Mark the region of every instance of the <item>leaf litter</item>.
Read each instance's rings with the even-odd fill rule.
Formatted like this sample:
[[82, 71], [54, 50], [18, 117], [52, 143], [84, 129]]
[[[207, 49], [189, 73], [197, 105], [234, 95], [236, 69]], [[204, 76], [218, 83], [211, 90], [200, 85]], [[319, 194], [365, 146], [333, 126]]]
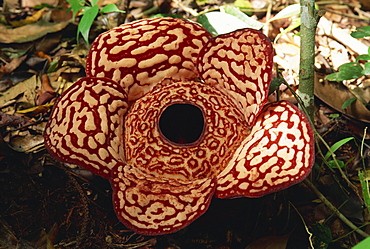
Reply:
[[[79, 78], [84, 76], [85, 58], [88, 50], [84, 44], [77, 44], [75, 37], [79, 16], [73, 22], [71, 14], [67, 15], [68, 4], [64, 1], [50, 1], [48, 7], [33, 9], [39, 3], [29, 0], [25, 6], [7, 6], [7, 13], [27, 13], [25, 22], [8, 22], [0, 25], [0, 233], [0, 244], [2, 248], [261, 248], [344, 248], [350, 248], [363, 239], [344, 223], [303, 183], [275, 194], [256, 199], [215, 200], [205, 215], [188, 227], [174, 234], [153, 237], [134, 234], [117, 221], [111, 203], [111, 189], [107, 181], [72, 165], [66, 165], [51, 158], [44, 149], [42, 135], [44, 127], [53, 104], [60, 94]], [[315, 90], [317, 111], [315, 123], [318, 132], [330, 146], [343, 142], [332, 154], [322, 143], [318, 143], [317, 161], [310, 180], [315, 183], [315, 187], [345, 216], [364, 231], [370, 234], [368, 206], [362, 201], [370, 199], [359, 190], [366, 185], [366, 179], [357, 173], [369, 171], [369, 136], [366, 128], [370, 122], [369, 110], [364, 103], [370, 102], [369, 85], [367, 75], [350, 81], [336, 82], [325, 80], [326, 76], [337, 71], [340, 65], [349, 62], [355, 62], [357, 56], [368, 53], [370, 42], [367, 38], [355, 39], [349, 35], [358, 27], [369, 25], [370, 13], [367, 8], [353, 7], [357, 2], [349, 0], [342, 3], [317, 3], [318, 7], [327, 11], [320, 21], [317, 33], [316, 75]], [[271, 97], [295, 101], [292, 92], [299, 88], [299, 28], [289, 28], [297, 18], [296, 13], [279, 18], [276, 14], [296, 2], [280, 0], [269, 6], [268, 1], [255, 1], [246, 4], [238, 2], [238, 6], [263, 25], [274, 44], [276, 54], [274, 59], [281, 74], [291, 87], [281, 85]], [[131, 1], [127, 8], [117, 3], [127, 12], [122, 16], [128, 21], [157, 14], [176, 14], [183, 17], [195, 19], [191, 14], [206, 13], [210, 10], [218, 10], [227, 3], [216, 1], [195, 1], [193, 6], [187, 1]], [[97, 18], [92, 27], [89, 36], [90, 41], [117, 21], [118, 15], [104, 15]], [[331, 160], [337, 160], [347, 179], [345, 180]], [[348, 181], [357, 187], [358, 192], [348, 186]], [[273, 21], [265, 26], [268, 14]], [[104, 6], [114, 2], [105, 0]]]

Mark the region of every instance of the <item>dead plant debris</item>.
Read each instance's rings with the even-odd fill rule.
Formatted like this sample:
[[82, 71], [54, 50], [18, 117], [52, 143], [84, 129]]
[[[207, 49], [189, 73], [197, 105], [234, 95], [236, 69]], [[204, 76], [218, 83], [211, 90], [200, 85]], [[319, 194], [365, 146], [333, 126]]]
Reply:
[[[77, 43], [75, 34], [80, 17], [66, 11], [70, 7], [65, 0], [40, 1], [30, 0], [18, 2], [3, 0], [0, 27], [0, 248], [43, 248], [47, 249], [70, 248], [197, 248], [351, 248], [370, 234], [370, 218], [361, 189], [359, 171], [369, 172], [370, 152], [369, 130], [370, 118], [369, 108], [358, 101], [346, 108], [342, 108], [344, 102], [354, 97], [370, 101], [368, 76], [345, 82], [329, 82], [324, 78], [344, 63], [354, 61], [358, 55], [368, 53], [370, 39], [354, 39], [349, 35], [355, 28], [370, 25], [370, 8], [367, 0], [317, 1], [317, 7], [327, 12], [319, 22], [316, 41], [316, 106], [315, 125], [318, 133], [324, 140], [317, 140], [317, 158], [313, 172], [307, 181], [284, 191], [256, 199], [214, 200], [206, 214], [189, 226], [174, 234], [152, 237], [135, 234], [120, 223], [116, 217], [111, 202], [111, 189], [108, 181], [82, 169], [55, 161], [45, 151], [42, 134], [51, 109], [59, 95], [79, 78], [84, 77], [85, 57], [89, 48], [83, 43]], [[90, 34], [91, 41], [100, 33], [120, 23], [157, 14], [173, 14], [195, 20], [194, 15], [219, 8], [235, 1], [201, 0], [120, 1], [107, 0], [97, 2], [102, 6], [113, 3], [127, 13], [102, 15], [93, 24]], [[292, 17], [274, 21], [264, 29], [274, 44], [276, 53], [274, 60], [285, 80], [296, 90], [299, 84], [299, 28], [284, 31], [296, 18]], [[292, 0], [252, 0], [237, 2], [248, 7], [247, 13], [263, 23], [289, 5], [297, 3]], [[350, 137], [354, 137], [335, 151], [337, 161], [341, 163], [339, 169], [330, 155], [326, 157], [327, 149], [323, 141], [333, 148], [337, 142]], [[291, 89], [281, 86], [278, 90], [280, 98], [294, 102]], [[361, 232], [353, 228], [361, 228]]]

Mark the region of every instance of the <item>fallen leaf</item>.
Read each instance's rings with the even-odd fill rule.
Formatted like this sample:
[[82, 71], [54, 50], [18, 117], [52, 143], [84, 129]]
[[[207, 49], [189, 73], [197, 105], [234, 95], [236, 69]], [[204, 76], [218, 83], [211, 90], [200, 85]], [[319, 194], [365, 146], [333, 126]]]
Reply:
[[359, 1], [361, 4], [361, 8], [365, 10], [370, 10], [370, 2], [367, 0], [359, 0]]
[[34, 76], [24, 81], [17, 84], [6, 91], [1, 95], [0, 96], [0, 107], [2, 106], [9, 101], [11, 101], [15, 99], [20, 102], [24, 102], [30, 106], [35, 106], [35, 101], [37, 97], [37, 91], [34, 89], [40, 89], [41, 87], [41, 83], [37, 76], [35, 74]]
[[324, 222], [323, 224], [317, 223], [312, 227], [313, 239], [312, 237], [313, 243], [313, 248], [321, 249], [326, 249], [332, 241], [332, 235], [329, 227]]
[[59, 23], [53, 23], [49, 22], [44, 19], [40, 19], [38, 22], [20, 27], [18, 28], [10, 29], [3, 25], [0, 25], [0, 43], [21, 43], [33, 41], [40, 38], [49, 33], [53, 33], [64, 29], [70, 22], [70, 21], [63, 22]]
[[56, 96], [56, 94], [55, 90], [51, 87], [49, 78], [47, 74], [43, 74], [41, 77], [42, 82], [42, 86], [40, 91], [39, 92], [39, 96], [37, 100], [37, 106], [40, 106], [46, 103]]
[[8, 114], [1, 112], [0, 113], [0, 127], [5, 126], [24, 126], [29, 125], [32, 123], [26, 118]]
[[0, 72], [2, 73], [6, 73], [7, 74], [11, 73], [20, 66], [21, 63], [27, 58], [27, 54], [24, 55], [13, 59], [11, 61], [0, 68]]
[[315, 94], [318, 98], [331, 107], [336, 110], [354, 119], [364, 122], [370, 123], [370, 112], [364, 105], [361, 101], [357, 100], [344, 109], [342, 109], [343, 104], [350, 99], [356, 97], [347, 87], [340, 82], [332, 82], [325, 80], [319, 81], [319, 77], [320, 76], [316, 75], [315, 86]]
[[288, 235], [280, 236], [269, 236], [263, 237], [255, 241], [248, 245], [245, 249], [286, 249], [287, 244], [290, 236], [292, 234], [286, 234]]
[[[22, 5], [20, 6], [25, 7], [35, 7], [37, 5], [48, 4], [48, 5], [56, 7], [58, 4], [59, 0], [22, 0], [21, 3]], [[11, 1], [13, 0], [9, 0], [7, 1]]]
[[55, 103], [48, 103], [50, 104], [40, 105], [33, 107], [17, 111], [16, 113], [23, 114], [27, 114], [29, 116], [34, 116], [40, 113], [44, 113], [48, 111], [54, 104]]
[[34, 135], [28, 134], [25, 136], [18, 136], [12, 137], [9, 143], [9, 147], [16, 151], [24, 153], [34, 153], [38, 152], [43, 149], [44, 143], [44, 139], [42, 135]]
[[348, 30], [350, 29], [341, 28], [338, 24], [328, 20], [327, 18], [323, 17], [321, 17], [319, 22], [318, 25], [318, 35], [326, 35], [330, 37], [333, 37], [347, 48], [351, 50], [360, 55], [361, 54], [366, 54], [368, 51], [368, 47], [360, 41], [354, 38], [349, 34], [352, 33]]
[[12, 21], [8, 21], [9, 24], [14, 27], [20, 27], [25, 25], [34, 23], [38, 21], [42, 16], [45, 11], [45, 9], [42, 9], [38, 11], [37, 12], [30, 16], [28, 16], [24, 19]]
[[1, 248], [17, 248], [18, 240], [12, 230], [6, 222], [2, 220], [0, 220], [0, 234], [1, 234], [0, 238], [0, 242]]

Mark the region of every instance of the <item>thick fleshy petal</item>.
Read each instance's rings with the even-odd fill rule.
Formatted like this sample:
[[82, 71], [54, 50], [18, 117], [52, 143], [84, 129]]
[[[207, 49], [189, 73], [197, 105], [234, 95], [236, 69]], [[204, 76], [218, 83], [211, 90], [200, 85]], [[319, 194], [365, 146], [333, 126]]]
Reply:
[[[250, 131], [245, 124], [243, 115], [236, 107], [231, 98], [215, 88], [199, 82], [184, 82], [172, 82], [166, 85], [158, 87], [134, 103], [126, 115], [125, 124], [125, 157], [128, 164], [140, 166], [141, 170], [153, 176], [170, 179], [189, 180], [200, 178], [212, 178], [219, 174], [226, 166], [235, 151]], [[184, 125], [187, 131], [200, 129], [200, 133], [196, 141], [188, 142], [188, 133], [176, 129]], [[199, 110], [201, 116], [199, 120], [192, 119], [196, 113], [179, 108], [187, 105]], [[166, 135], [166, 131], [170, 131], [178, 135], [175, 141]], [[166, 121], [162, 119], [172, 107], [177, 113], [170, 114]], [[176, 115], [181, 115], [182, 121], [177, 121]], [[201, 121], [201, 127], [197, 127], [199, 122]]]
[[273, 59], [273, 50], [272, 45], [268, 38], [259, 31], [251, 29], [243, 29], [215, 37], [208, 42], [200, 52], [198, 63], [198, 69], [201, 77], [206, 83], [214, 86], [226, 92], [232, 96], [239, 107], [243, 112], [248, 125], [252, 126], [267, 100], [268, 90], [272, 75]]
[[120, 85], [110, 79], [104, 78], [85, 77], [75, 83], [60, 97], [55, 105], [44, 133], [45, 145], [51, 155], [59, 160], [79, 165], [91, 171], [96, 174], [108, 178], [110, 175], [110, 171], [118, 162], [122, 162], [124, 156], [123, 147], [123, 117], [127, 110], [127, 95]]
[[218, 177], [217, 188], [215, 195], [219, 198], [229, 198], [242, 196], [249, 197], [258, 197], [287, 188], [301, 181], [310, 173], [314, 160], [314, 140], [312, 128], [306, 116], [295, 106], [286, 101], [270, 103], [265, 106], [250, 134], [242, 143], [225, 169]]
[[86, 70], [87, 76], [104, 77], [110, 78], [120, 83], [123, 88], [128, 92], [128, 97], [129, 101], [136, 100], [148, 92], [158, 83], [165, 79], [184, 80], [190, 80], [198, 77], [198, 73], [196, 67], [196, 61], [200, 50], [211, 37], [210, 33], [198, 24], [184, 19], [168, 18], [153, 18], [140, 20], [121, 25], [102, 34], [95, 40], [91, 47], [86, 63]]
[[171, 233], [175, 232], [190, 224], [207, 210], [215, 190], [216, 182], [216, 178], [207, 178], [190, 181], [169, 180], [159, 177], [153, 177], [142, 172], [136, 167], [125, 165], [113, 168], [111, 183], [113, 190], [113, 201], [116, 214], [120, 221], [129, 228], [140, 234], [147, 235], [157, 235]]

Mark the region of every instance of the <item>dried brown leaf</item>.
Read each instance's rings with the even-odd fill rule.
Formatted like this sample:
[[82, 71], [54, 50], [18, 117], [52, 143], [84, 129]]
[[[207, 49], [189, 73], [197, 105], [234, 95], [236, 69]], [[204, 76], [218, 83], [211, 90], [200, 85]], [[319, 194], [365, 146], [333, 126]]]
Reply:
[[30, 106], [34, 106], [35, 105], [35, 101], [37, 97], [37, 93], [36, 89], [40, 89], [41, 87], [41, 83], [37, 76], [34, 76], [24, 81], [19, 83], [13, 87], [12, 87], [3, 93], [0, 97], [0, 107], [4, 105], [6, 103], [15, 99], [20, 102], [24, 102]]
[[21, 63], [27, 58], [27, 54], [13, 59], [8, 63], [4, 65], [4, 66], [0, 68], [0, 72], [8, 74], [11, 73], [20, 66]]
[[0, 244], [2, 248], [16, 248], [18, 243], [18, 240], [15, 235], [11, 228], [5, 221], [1, 220], [0, 221], [0, 234], [3, 236], [0, 236]]
[[49, 33], [53, 33], [64, 29], [69, 23], [69, 21], [65, 22], [57, 23], [52, 23], [42, 19], [35, 23], [12, 29], [9, 29], [2, 25], [0, 25], [0, 43], [21, 43], [33, 41], [44, 36]]
[[11, 26], [16, 27], [20, 27], [25, 25], [34, 23], [38, 21], [42, 16], [45, 11], [45, 9], [42, 9], [36, 12], [32, 15], [28, 16], [24, 19], [12, 21], [10, 19], [8, 22]]
[[353, 51], [358, 54], [365, 54], [369, 51], [367, 51], [368, 47], [360, 41], [359, 40], [354, 38], [350, 35], [351, 31], [348, 29], [341, 28], [337, 23], [333, 23], [333, 22], [324, 17], [321, 17], [319, 22], [318, 25], [318, 35], [324, 35], [335, 38], [338, 41], [342, 44], [347, 48]]
[[3, 126], [23, 126], [30, 125], [31, 123], [27, 118], [23, 117], [15, 116], [16, 115], [11, 115], [0, 112], [0, 127]]
[[259, 239], [255, 241], [248, 245], [245, 249], [285, 249], [287, 245], [289, 238], [291, 234], [286, 234], [288, 235], [280, 236], [267, 236]]
[[316, 77], [315, 84], [315, 94], [318, 98], [331, 107], [336, 110], [354, 119], [364, 122], [370, 122], [370, 112], [364, 105], [364, 104], [357, 100], [350, 105], [344, 109], [342, 109], [342, 105], [348, 100], [353, 98], [356, 96], [345, 86], [339, 82], [331, 82], [324, 80], [320, 83], [318, 77]]
[[38, 152], [43, 148], [44, 140], [42, 135], [34, 135], [28, 134], [25, 136], [18, 136], [12, 137], [9, 143], [9, 145], [13, 150], [24, 153], [34, 153]]
[[367, 0], [359, 0], [360, 4], [361, 2], [362, 9], [366, 10], [370, 10], [370, 2]]
[[42, 86], [40, 91], [39, 92], [39, 96], [36, 103], [38, 106], [42, 105], [46, 103], [52, 99], [56, 96], [56, 94], [55, 90], [51, 87], [50, 82], [48, 75], [44, 74], [41, 77], [42, 82]]

